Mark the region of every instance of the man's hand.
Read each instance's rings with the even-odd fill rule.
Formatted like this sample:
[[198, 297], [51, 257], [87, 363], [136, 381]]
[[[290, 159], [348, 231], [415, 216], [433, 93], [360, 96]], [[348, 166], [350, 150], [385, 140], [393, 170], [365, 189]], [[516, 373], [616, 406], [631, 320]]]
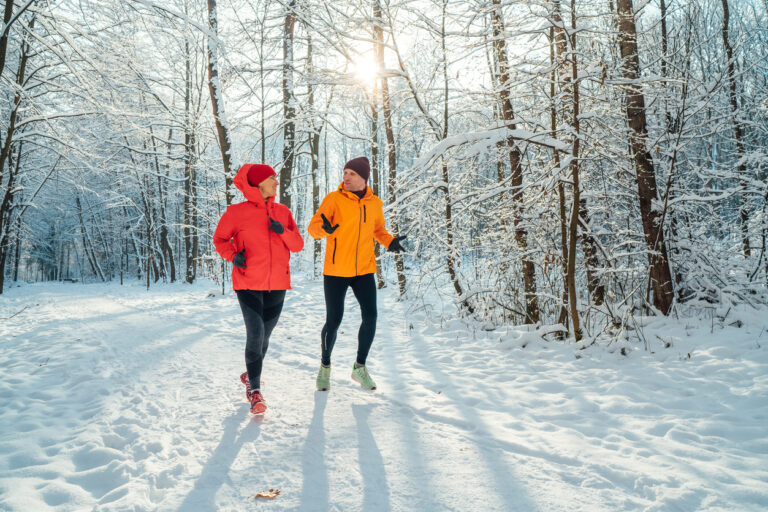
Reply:
[[321, 213], [321, 217], [323, 221], [322, 228], [325, 231], [329, 234], [333, 234], [335, 231], [339, 226], [339, 224], [332, 226], [330, 222], [323, 213], [322, 215]]
[[405, 252], [405, 248], [400, 244], [400, 241], [405, 239], [407, 235], [403, 236], [395, 237], [390, 244], [388, 248], [388, 252], [394, 252], [396, 253]]
[[284, 232], [284, 228], [282, 224], [278, 221], [270, 217], [269, 218], [270, 224], [269, 229], [273, 231], [277, 234], [281, 234]]
[[233, 265], [239, 268], [246, 268], [246, 264], [245, 249], [244, 249], [235, 255], [232, 261]]

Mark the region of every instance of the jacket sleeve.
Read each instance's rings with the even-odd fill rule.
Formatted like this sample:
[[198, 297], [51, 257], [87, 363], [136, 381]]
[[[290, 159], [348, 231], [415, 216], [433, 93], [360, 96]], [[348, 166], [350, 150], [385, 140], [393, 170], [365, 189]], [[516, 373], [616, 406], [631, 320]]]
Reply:
[[385, 221], [382, 208], [380, 203], [379, 209], [374, 221], [374, 238], [382, 245], [388, 248], [390, 244], [394, 238], [387, 230], [385, 226]]
[[235, 229], [234, 216], [228, 208], [222, 216], [219, 221], [213, 236], [213, 242], [217, 251], [223, 259], [231, 262], [237, 252], [234, 245], [232, 238], [235, 233]]
[[282, 235], [280, 235], [282, 241], [291, 252], [298, 252], [302, 250], [304, 245], [304, 242], [298, 228], [290, 211], [286, 208], [289, 220]]
[[309, 235], [316, 239], [320, 239], [329, 236], [327, 232], [322, 229], [322, 222], [321, 214], [324, 214], [331, 224], [334, 225], [334, 213], [336, 209], [336, 204], [333, 198], [333, 192], [324, 198], [319, 208], [310, 221], [308, 228]]

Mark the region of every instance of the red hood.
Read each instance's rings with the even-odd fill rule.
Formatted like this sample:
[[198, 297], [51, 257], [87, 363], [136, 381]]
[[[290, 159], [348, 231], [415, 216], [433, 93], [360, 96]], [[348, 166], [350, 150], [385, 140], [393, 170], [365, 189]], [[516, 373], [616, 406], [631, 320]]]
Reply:
[[[264, 206], [265, 201], [258, 187], [250, 185], [247, 178], [248, 170], [248, 165], [242, 166], [233, 180], [234, 185], [241, 191], [247, 200], [259, 206]], [[274, 201], [274, 198], [269, 198], [267, 203]]]

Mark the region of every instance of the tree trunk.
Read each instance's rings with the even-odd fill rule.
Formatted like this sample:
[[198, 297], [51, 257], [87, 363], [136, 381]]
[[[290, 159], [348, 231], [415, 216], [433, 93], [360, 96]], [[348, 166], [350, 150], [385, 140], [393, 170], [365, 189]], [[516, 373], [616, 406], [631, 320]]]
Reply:
[[[371, 138], [370, 142], [371, 148], [371, 185], [374, 195], [379, 196], [380, 188], [380, 164], [379, 143], [378, 139], [379, 133], [379, 92], [377, 80], [374, 80], [373, 89], [370, 100], [371, 118]], [[386, 282], [384, 281], [380, 261], [381, 248], [380, 244], [375, 244], [376, 276], [378, 289], [382, 289], [386, 286]], [[374, 43], [374, 52], [378, 51], [379, 47], [377, 43]], [[374, 33], [377, 29], [374, 26]]]
[[[394, 134], [391, 116], [391, 108], [388, 81], [387, 77], [381, 77], [382, 106], [387, 144], [388, 166], [388, 181], [389, 203], [393, 206], [390, 225], [394, 234], [399, 234], [398, 209], [396, 205], [396, 170], [397, 160]], [[404, 295], [406, 288], [406, 281], [403, 258], [401, 254], [395, 253], [395, 260], [400, 296]], [[383, 33], [379, 28], [375, 28], [374, 33], [377, 40], [378, 49], [376, 53], [379, 69], [385, 69], [383, 39]], [[374, 18], [376, 22], [375, 27], [380, 27], [382, 16], [381, 8], [378, 0], [374, 0]]]
[[[308, 89], [308, 104], [310, 115], [310, 128], [308, 136], [308, 142], [310, 150], [311, 162], [312, 198], [312, 211], [317, 212], [320, 202], [320, 194], [318, 177], [319, 167], [320, 135], [319, 127], [316, 124], [314, 91], [314, 84], [310, 78], [307, 85]], [[319, 274], [318, 270], [321, 264], [322, 258], [322, 245], [320, 239], [313, 240], [313, 273], [316, 277]], [[307, 27], [307, 74], [311, 77], [314, 71], [313, 62], [313, 47], [311, 34], [311, 30]]]
[[[11, 21], [14, 0], [6, 0], [5, 3], [3, 22], [2, 26], [5, 30], [0, 36], [0, 75], [3, 73], [5, 64], [10, 30], [7, 24]], [[0, 286], [0, 294], [2, 289]]]
[[[534, 265], [528, 253], [528, 233], [522, 225], [524, 209], [523, 178], [521, 162], [522, 156], [519, 148], [513, 139], [509, 138], [507, 142], [508, 152], [511, 174], [511, 184], [514, 190], [512, 197], [513, 203], [513, 222], [515, 229], [515, 236], [521, 256], [525, 296], [526, 316], [525, 323], [535, 323], [539, 321], [539, 312]], [[499, 67], [499, 77], [500, 85], [499, 92], [502, 108], [502, 115], [509, 129], [515, 129], [514, 116], [508, 85], [510, 75], [504, 31], [504, 23], [501, 8], [500, 0], [492, 0], [493, 7], [491, 11], [493, 42]]]
[[97, 257], [93, 249], [93, 245], [86, 227], [82, 213], [82, 208], [79, 196], [76, 196], [76, 205], [80, 227], [84, 253], [88, 261], [93, 274], [97, 276], [102, 282], [105, 281], [103, 273], [98, 262]]
[[619, 47], [622, 59], [621, 74], [626, 83], [623, 87], [626, 118], [630, 130], [629, 145], [635, 168], [641, 217], [646, 245], [648, 252], [650, 281], [653, 292], [653, 305], [665, 315], [669, 314], [674, 297], [674, 293], [663, 230], [659, 223], [660, 218], [658, 210], [653, 208], [653, 202], [658, 200], [657, 187], [652, 156], [646, 148], [647, 140], [647, 127], [644, 95], [639, 84], [640, 74], [636, 29], [632, 0], [617, 0], [617, 7], [619, 22]]
[[225, 198], [227, 206], [231, 204], [234, 197], [232, 189], [233, 171], [233, 159], [229, 125], [226, 116], [221, 83], [218, 72], [218, 48], [216, 0], [207, 0], [209, 28], [208, 47], [208, 85], [211, 98], [213, 114], [221, 153], [225, 177]]
[[571, 0], [571, 25], [572, 31], [569, 35], [571, 73], [567, 80], [570, 91], [571, 109], [571, 125], [573, 132], [571, 147], [571, 160], [570, 164], [573, 192], [572, 203], [572, 211], [569, 228], [568, 265], [569, 301], [575, 340], [579, 342], [582, 338], [582, 333], [578, 311], [578, 301], [575, 282], [576, 245], [581, 205], [587, 201], [581, 199], [580, 180], [580, 164], [579, 160], [580, 154], [580, 104], [578, 74], [576, 55], [576, 43], [575, 0]]
[[[184, 278], [186, 283], [193, 284], [195, 277], [195, 259], [193, 235], [193, 231], [196, 227], [193, 223], [193, 218], [195, 182], [195, 131], [193, 125], [191, 109], [192, 93], [192, 86], [191, 51], [188, 38], [185, 42], [185, 120], [184, 147], [185, 151], [184, 164], [184, 173], [183, 230], [183, 234], [185, 263]], [[231, 204], [231, 198], [227, 197], [227, 204]], [[229, 177], [225, 166], [225, 177]], [[228, 193], [229, 185], [225, 187]], [[211, 66], [209, 64], [209, 73]]]
[[280, 173], [280, 202], [289, 208], [291, 207], [291, 198], [289, 194], [289, 190], [292, 180], [295, 151], [295, 105], [293, 76], [294, 58], [293, 53], [296, 0], [290, 0], [285, 11], [283, 41], [282, 91], [283, 95], [283, 111], [284, 115], [282, 167]]
[[[19, 66], [16, 75], [17, 88], [10, 113], [5, 140], [0, 151], [0, 185], [2, 185], [7, 171], [7, 179], [0, 203], [0, 295], [4, 286], [5, 266], [7, 257], [9, 233], [11, 228], [9, 224], [15, 190], [15, 182], [16, 174], [11, 163], [12, 148], [22, 97], [21, 92], [25, 79], [30, 47], [26, 37], [22, 44]], [[34, 16], [30, 24], [30, 30], [34, 29]], [[0, 48], [4, 57], [6, 48]], [[10, 8], [6, 5], [6, 15]]]
[[[15, 240], [15, 251], [13, 273], [13, 281], [16, 282], [18, 281], [18, 274], [20, 261], [22, 240], [21, 237], [21, 217], [19, 216], [17, 220], [17, 224]], [[0, 288], [2, 284], [0, 281]]]
[[747, 171], [744, 156], [745, 151], [744, 144], [744, 129], [738, 118], [739, 114], [736, 85], [735, 70], [735, 61], [733, 55], [733, 50], [729, 40], [729, 8], [727, 0], [722, 0], [723, 16], [722, 36], [726, 54], [728, 70], [727, 75], [729, 90], [729, 97], [732, 114], [732, 120], [737, 149], [738, 167], [738, 179], [743, 189], [740, 198], [740, 219], [742, 235], [742, 246], [745, 257], [749, 257], [751, 253], [748, 229], [748, 211], [747, 207], [748, 187]]
[[[561, 249], [561, 266], [563, 282], [562, 304], [558, 318], [558, 323], [569, 329], [568, 314], [569, 293], [568, 288], [568, 238], [565, 189], [563, 180], [558, 177], [557, 190], [558, 194]], [[550, 47], [550, 63], [551, 67], [550, 78], [550, 124], [552, 137], [555, 138], [557, 134], [557, 108], [555, 94], [555, 85], [557, 78], [557, 62], [555, 54], [555, 27], [551, 26], [549, 31]], [[554, 151], [554, 162], [559, 175], [561, 163], [559, 151]]]

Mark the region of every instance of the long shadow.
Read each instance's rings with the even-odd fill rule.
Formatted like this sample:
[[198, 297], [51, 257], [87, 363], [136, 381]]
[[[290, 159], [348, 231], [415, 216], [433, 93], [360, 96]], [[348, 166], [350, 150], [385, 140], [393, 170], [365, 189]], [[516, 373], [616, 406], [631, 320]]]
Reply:
[[[407, 500], [413, 510], [455, 510], [454, 505], [445, 502], [437, 492], [436, 481], [436, 476], [429, 468], [429, 461], [424, 449], [425, 441], [417, 428], [415, 421], [416, 417], [412, 414], [401, 414], [397, 424], [399, 431], [398, 438], [403, 446], [402, 455], [398, 461], [398, 472], [406, 474], [409, 480], [420, 482], [418, 488], [408, 488], [398, 489], [398, 500]], [[390, 368], [401, 368], [406, 362], [399, 359], [397, 350], [392, 346], [380, 347], [382, 363]], [[404, 385], [400, 385], [391, 391], [398, 397], [398, 401], [391, 401], [395, 405], [409, 412], [412, 399], [409, 387]], [[390, 446], [387, 450], [394, 454], [394, 447]]]
[[329, 500], [329, 485], [325, 455], [325, 449], [326, 443], [324, 427], [324, 413], [328, 398], [329, 392], [315, 392], [315, 399], [313, 415], [302, 452], [302, 487], [299, 510], [304, 511], [326, 511], [330, 509]]
[[[486, 468], [483, 474], [490, 475], [488, 479], [494, 482], [493, 487], [497, 492], [501, 500], [505, 502], [505, 510], [515, 511], [520, 510], [531, 511], [540, 510], [539, 506], [530, 499], [521, 486], [515, 483], [514, 471], [495, 448], [500, 448], [502, 452], [506, 447], [504, 442], [494, 437], [483, 420], [472, 407], [463, 406], [460, 392], [453, 383], [451, 377], [439, 368], [439, 363], [423, 365], [433, 376], [432, 382], [440, 382], [443, 394], [449, 398], [457, 405], [465, 424], [474, 427], [474, 432], [466, 428], [467, 439], [474, 441], [479, 450], [483, 454], [482, 459]], [[405, 344], [413, 353], [412, 357], [427, 360], [432, 359], [432, 348], [418, 335]], [[491, 446], [484, 446], [476, 436], [491, 441]], [[475, 468], [476, 473], [481, 468]]]
[[373, 405], [369, 404], [365, 405], [353, 404], [352, 409], [357, 424], [358, 442], [358, 457], [363, 484], [363, 510], [367, 512], [376, 510], [387, 511], [391, 510], [391, 505], [389, 499], [389, 493], [383, 459], [368, 423], [368, 418], [371, 413]]
[[221, 440], [208, 460], [190, 492], [179, 507], [177, 512], [196, 512], [206, 510], [216, 510], [215, 497], [220, 487], [225, 483], [231, 483], [229, 476], [229, 470], [244, 444], [254, 442], [260, 436], [260, 419], [254, 418], [240, 431], [243, 418], [243, 408], [238, 408], [238, 410], [223, 421], [224, 427]]

